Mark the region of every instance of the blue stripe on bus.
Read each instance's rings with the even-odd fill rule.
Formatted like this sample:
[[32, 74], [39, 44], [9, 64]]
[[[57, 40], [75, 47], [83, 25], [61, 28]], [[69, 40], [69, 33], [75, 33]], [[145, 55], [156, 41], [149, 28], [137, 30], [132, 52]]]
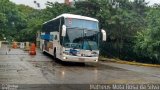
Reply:
[[47, 34], [43, 35], [41, 35], [41, 39], [49, 40], [53, 40], [53, 35]]

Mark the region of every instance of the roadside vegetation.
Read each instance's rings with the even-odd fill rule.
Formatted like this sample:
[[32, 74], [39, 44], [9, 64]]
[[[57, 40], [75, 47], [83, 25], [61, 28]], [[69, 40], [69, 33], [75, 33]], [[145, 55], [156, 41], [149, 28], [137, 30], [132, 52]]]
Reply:
[[101, 42], [101, 56], [106, 57], [113, 58], [117, 58], [129, 61], [135, 61], [145, 63], [151, 63], [156, 64], [160, 63], [160, 5], [148, 6], [148, 2], [145, 2], [145, 0], [133, 0], [132, 2], [129, 0], [95, 0], [77, 1], [74, 6], [71, 6], [60, 3], [55, 3], [47, 2], [47, 9], [34, 9], [30, 7], [22, 5], [17, 5], [13, 3], [8, 0], [0, 0], [0, 39], [3, 40], [5, 36], [7, 40], [26, 41], [30, 41], [34, 42], [36, 39], [36, 32], [41, 30], [42, 23], [59, 15], [63, 13], [67, 13], [78, 14], [91, 17], [96, 18], [100, 21], [100, 29], [105, 29], [107, 33], [107, 42]]

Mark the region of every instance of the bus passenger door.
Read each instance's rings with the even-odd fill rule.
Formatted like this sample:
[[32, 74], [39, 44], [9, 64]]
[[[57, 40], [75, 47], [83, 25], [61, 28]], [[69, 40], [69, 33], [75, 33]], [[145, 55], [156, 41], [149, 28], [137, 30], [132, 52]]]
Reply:
[[59, 32], [54, 32], [53, 47], [54, 51], [53, 49], [53, 54], [55, 49], [56, 51], [56, 57], [59, 58], [60, 56], [59, 57], [60, 52], [60, 48], [59, 39]]

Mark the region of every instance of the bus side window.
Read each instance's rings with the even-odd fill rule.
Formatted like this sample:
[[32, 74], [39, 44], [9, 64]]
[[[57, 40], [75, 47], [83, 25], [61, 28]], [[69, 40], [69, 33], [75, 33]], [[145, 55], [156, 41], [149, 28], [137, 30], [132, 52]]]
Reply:
[[59, 32], [60, 34], [59, 35], [60, 43], [62, 46], [63, 42], [63, 38], [61, 34], [62, 34], [62, 27], [64, 24], [64, 17], [61, 17], [60, 20], [60, 25], [59, 29], [60, 27]]

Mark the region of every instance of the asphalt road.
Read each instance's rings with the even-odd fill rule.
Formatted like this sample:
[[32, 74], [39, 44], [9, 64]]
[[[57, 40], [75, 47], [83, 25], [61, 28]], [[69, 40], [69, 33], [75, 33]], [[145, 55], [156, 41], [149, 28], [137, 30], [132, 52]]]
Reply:
[[[40, 90], [40, 88], [34, 88], [37, 87], [42, 87], [42, 85], [52, 85], [52, 87], [56, 84], [60, 85], [69, 84], [151, 84], [149, 83], [156, 84], [160, 84], [160, 68], [156, 67], [149, 67], [139, 66], [120, 64], [115, 63], [103, 62], [100, 61], [96, 64], [92, 63], [88, 63], [84, 65], [83, 64], [75, 63], [65, 63], [57, 60], [53, 60], [52, 56], [50, 56], [46, 54], [42, 54], [41, 51], [37, 50], [37, 55], [33, 56], [29, 55], [27, 51], [24, 51], [20, 49], [11, 49], [11, 51], [8, 51], [8, 47], [4, 46], [0, 49], [0, 82], [2, 85], [5, 84], [11, 84], [26, 85], [26, 89], [24, 85], [21, 89], [28, 90], [34, 89]], [[38, 86], [28, 88], [27, 84], [28, 85], [36, 85]], [[61, 86], [57, 86], [57, 88], [62, 88]], [[67, 90], [70, 90], [70, 86], [68, 89], [64, 88]], [[44, 90], [44, 86], [43, 88], [42, 90]]]

